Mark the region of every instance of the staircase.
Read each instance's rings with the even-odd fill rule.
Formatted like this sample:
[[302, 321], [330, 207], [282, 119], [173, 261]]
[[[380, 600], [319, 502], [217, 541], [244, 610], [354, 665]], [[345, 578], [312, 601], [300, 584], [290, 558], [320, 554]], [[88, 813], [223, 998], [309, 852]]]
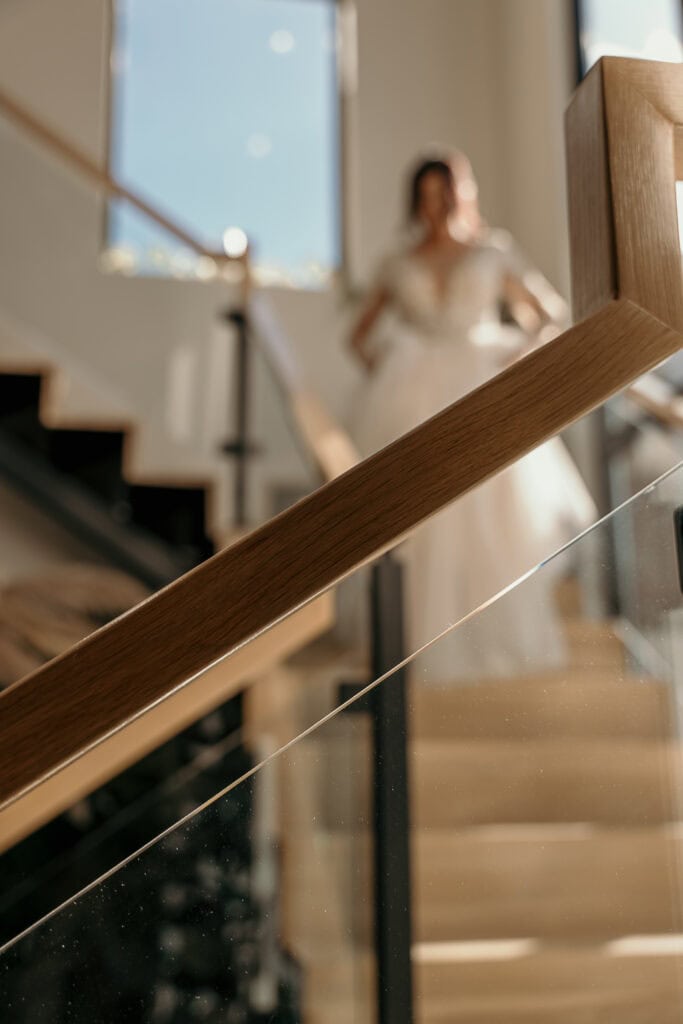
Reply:
[[[683, 987], [683, 940], [678, 881], [682, 833], [676, 800], [683, 764], [679, 743], [674, 741], [670, 695], [664, 683], [632, 674], [611, 623], [587, 623], [569, 608], [565, 622], [573, 653], [563, 671], [447, 689], [412, 684], [410, 707], [410, 758], [412, 778], [413, 940], [416, 1017], [419, 1024], [570, 1023], [678, 1021]], [[303, 966], [304, 1024], [372, 1021], [374, 1017], [369, 728], [360, 715], [331, 723], [293, 752], [282, 765], [284, 941]]]
[[46, 344], [36, 343], [26, 328], [4, 317], [0, 321], [0, 472], [16, 486], [113, 562], [156, 589], [209, 556], [229, 539], [227, 513], [217, 463], [201, 463], [193, 453], [166, 440], [160, 447], [119, 399], [109, 394], [106, 384], [64, 360]]
[[76, 644], [105, 623], [125, 612], [147, 596], [145, 587], [125, 574], [102, 565], [66, 565], [44, 571], [37, 576], [24, 577], [0, 587], [0, 691]]

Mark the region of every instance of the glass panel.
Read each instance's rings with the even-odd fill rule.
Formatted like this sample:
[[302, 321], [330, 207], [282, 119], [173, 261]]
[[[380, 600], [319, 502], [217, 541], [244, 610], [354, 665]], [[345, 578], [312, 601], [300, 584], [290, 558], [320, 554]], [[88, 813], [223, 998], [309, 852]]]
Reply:
[[[419, 1020], [610, 1020], [631, 1011], [643, 1020], [674, 1021], [683, 1010], [680, 849], [681, 763], [679, 735], [681, 600], [672, 512], [683, 503], [683, 470], [679, 468], [410, 660], [408, 701], [413, 925], [412, 958]], [[275, 1021], [372, 1021], [377, 985], [374, 940], [372, 774], [375, 766], [367, 707], [360, 703], [327, 720], [6, 950], [0, 963], [4, 1005], [12, 1021], [47, 1019], [79, 1024], [99, 1018], [132, 1021], [247, 1021], [258, 1011]], [[603, 552], [599, 569], [625, 599], [609, 617], [592, 621], [583, 612], [583, 595], [568, 574], [584, 546]], [[287, 684], [276, 717], [274, 691], [254, 714], [250, 754], [255, 762], [275, 751], [303, 720], [287, 722]], [[629, 524], [638, 521], [635, 558], [629, 567], [609, 553], [629, 545]], [[391, 693], [401, 676], [392, 672], [373, 691]]]
[[[318, 287], [340, 263], [338, 213], [338, 103], [336, 73], [336, 5], [330, 0], [204, 0], [199, 5], [166, 0], [118, 0], [115, 21], [113, 172], [118, 181], [154, 199], [214, 251], [220, 251], [225, 230], [236, 226], [246, 231], [253, 244], [257, 267], [263, 281]], [[176, 266], [175, 254], [152, 244], [135, 221], [115, 213], [110, 224], [110, 241], [118, 248], [137, 250], [139, 273], [160, 273], [164, 259]]]
[[[341, 716], [273, 762], [166, 837], [0, 956], [0, 990], [7, 1019], [17, 1024], [42, 1019], [72, 1024], [77, 1021], [184, 1022], [196, 1019], [217, 1022], [275, 1021], [289, 1024], [322, 1013], [332, 982], [340, 1020], [364, 1019], [353, 1014], [367, 1004], [367, 978], [358, 977], [353, 954], [357, 941], [368, 947], [370, 891], [360, 903], [345, 898], [367, 887], [367, 724], [360, 718]], [[278, 742], [277, 724], [263, 720], [251, 746], [252, 755], [266, 756]], [[325, 955], [319, 973], [303, 976], [302, 965], [316, 948]], [[291, 899], [282, 900], [284, 877]]]

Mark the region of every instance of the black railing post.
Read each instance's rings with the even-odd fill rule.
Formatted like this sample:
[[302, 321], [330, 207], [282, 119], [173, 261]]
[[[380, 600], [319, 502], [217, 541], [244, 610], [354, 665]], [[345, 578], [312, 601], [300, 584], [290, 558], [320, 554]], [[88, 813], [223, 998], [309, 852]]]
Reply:
[[248, 324], [245, 312], [239, 309], [229, 309], [223, 315], [225, 320], [234, 326], [237, 337], [233, 399], [233, 438], [223, 445], [222, 450], [227, 454], [234, 456], [234, 515], [235, 525], [239, 527], [245, 526], [247, 522], [247, 461], [251, 451], [249, 441], [249, 418], [250, 360]]
[[[374, 733], [375, 899], [375, 930], [378, 978], [378, 1024], [412, 1024], [413, 1020], [410, 836], [407, 740], [406, 674], [404, 669], [399, 669], [372, 691]], [[402, 573], [400, 564], [387, 554], [373, 567], [371, 589], [372, 651], [373, 679], [391, 670], [404, 658]]]

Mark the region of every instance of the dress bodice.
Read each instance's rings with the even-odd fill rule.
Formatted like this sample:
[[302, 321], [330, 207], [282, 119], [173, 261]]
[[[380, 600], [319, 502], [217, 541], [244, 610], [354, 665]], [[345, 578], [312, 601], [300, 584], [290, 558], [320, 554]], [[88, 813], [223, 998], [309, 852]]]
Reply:
[[479, 324], [499, 322], [499, 302], [501, 298], [506, 267], [505, 256], [499, 248], [489, 245], [478, 245], [463, 253], [453, 266], [444, 286], [440, 286], [427, 262], [415, 252], [405, 251], [388, 258], [382, 273], [383, 283], [390, 295], [395, 314], [405, 323], [427, 338], [441, 339], [465, 332]]

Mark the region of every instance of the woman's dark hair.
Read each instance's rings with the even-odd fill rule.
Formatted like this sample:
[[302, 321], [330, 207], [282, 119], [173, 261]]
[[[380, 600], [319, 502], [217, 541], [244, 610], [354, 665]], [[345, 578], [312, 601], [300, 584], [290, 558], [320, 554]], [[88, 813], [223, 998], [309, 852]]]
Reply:
[[454, 177], [452, 169], [446, 159], [438, 158], [423, 159], [414, 169], [410, 178], [408, 200], [408, 216], [411, 221], [416, 219], [420, 203], [420, 196], [422, 181], [428, 174], [435, 173], [440, 175], [449, 187], [454, 188]]

